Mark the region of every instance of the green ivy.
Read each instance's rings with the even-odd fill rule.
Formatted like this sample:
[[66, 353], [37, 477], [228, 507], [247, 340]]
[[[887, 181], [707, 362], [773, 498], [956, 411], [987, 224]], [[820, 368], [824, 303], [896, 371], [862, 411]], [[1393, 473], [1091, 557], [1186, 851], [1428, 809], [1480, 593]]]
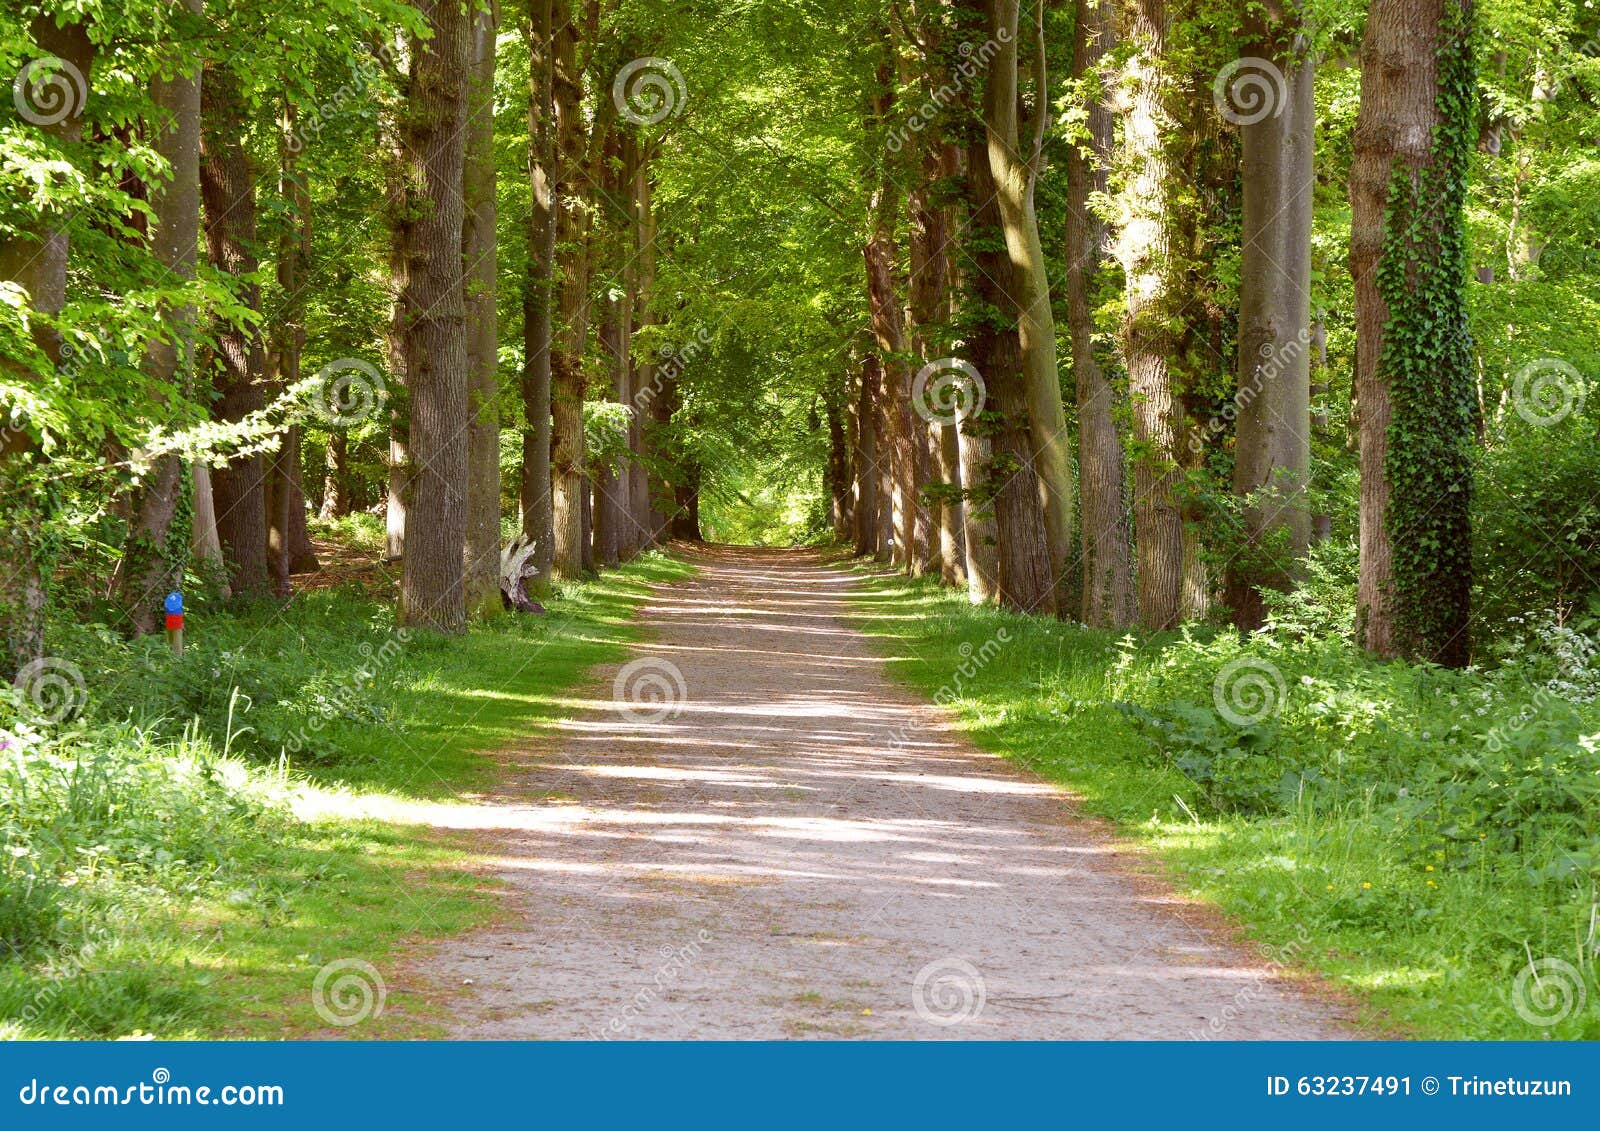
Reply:
[[1399, 647], [1407, 655], [1460, 667], [1468, 660], [1468, 612], [1472, 579], [1471, 529], [1472, 459], [1477, 413], [1473, 376], [1473, 348], [1465, 305], [1466, 240], [1463, 214], [1477, 102], [1472, 7], [1463, 3], [1451, 5], [1437, 61], [1439, 80], [1431, 163], [1419, 169], [1397, 161], [1389, 187], [1385, 245], [1378, 272], [1378, 286], [1388, 308], [1381, 365], [1390, 390], [1392, 412], [1386, 462], [1390, 499], [1386, 522], [1392, 545], [1391, 595]]

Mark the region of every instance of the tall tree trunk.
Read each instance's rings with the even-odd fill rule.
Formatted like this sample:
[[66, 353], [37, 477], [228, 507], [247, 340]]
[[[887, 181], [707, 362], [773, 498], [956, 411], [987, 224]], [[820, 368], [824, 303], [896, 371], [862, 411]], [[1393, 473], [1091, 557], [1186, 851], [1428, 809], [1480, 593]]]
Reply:
[[564, 2], [558, 2], [553, 10], [553, 36], [555, 55], [554, 99], [558, 162], [561, 170], [558, 194], [559, 237], [562, 262], [558, 322], [552, 353], [552, 408], [553, 422], [552, 495], [554, 542], [553, 573], [561, 579], [574, 579], [582, 574], [585, 543], [583, 523], [585, 458], [582, 406], [586, 387], [581, 358], [587, 337], [588, 215], [581, 199], [586, 176], [581, 81], [576, 59], [577, 35]]
[[[233, 277], [237, 299], [250, 311], [260, 312], [260, 290], [252, 277], [257, 269], [255, 177], [243, 140], [247, 125], [247, 112], [237, 78], [226, 65], [212, 65], [205, 70], [202, 95], [203, 121], [200, 175], [208, 253], [214, 268]], [[232, 459], [212, 474], [218, 532], [235, 594], [260, 597], [269, 591], [264, 458], [256, 454]], [[225, 322], [216, 327], [216, 354], [213, 380], [219, 396], [213, 411], [220, 422], [233, 423], [264, 407], [264, 347], [256, 324], [240, 326]]]
[[1043, 15], [1046, 0], [1035, 0], [1036, 26], [1032, 29], [1034, 102], [1031, 139], [1020, 138], [1019, 107], [1019, 0], [987, 0], [989, 34], [999, 45], [988, 70], [984, 103], [988, 155], [1012, 270], [1012, 298], [1018, 313], [1018, 341], [1034, 466], [1039, 482], [1054, 599], [1035, 611], [1065, 614], [1070, 606], [1066, 591], [1073, 550], [1073, 470], [1061, 392], [1048, 272], [1034, 205], [1034, 192], [1042, 159], [1042, 144], [1048, 113]]
[[194, 504], [191, 549], [193, 556], [208, 570], [213, 571], [215, 580], [220, 588], [220, 595], [226, 597], [231, 594], [226, 582], [226, 569], [216, 525], [216, 517], [209, 466], [197, 460], [190, 466]]
[[401, 134], [407, 158], [404, 175], [408, 201], [400, 232], [405, 274], [401, 294], [402, 337], [408, 393], [410, 474], [407, 490], [399, 623], [449, 633], [463, 632], [466, 621], [464, 578], [468, 483], [468, 337], [462, 278], [464, 136], [471, 20], [464, 0], [434, 0], [423, 7], [433, 37], [413, 40], [411, 72]]
[[1353, 138], [1351, 268], [1355, 283], [1361, 488], [1358, 626], [1365, 647], [1382, 657], [1406, 656], [1459, 666], [1469, 658], [1471, 451], [1475, 421], [1471, 348], [1462, 293], [1465, 259], [1462, 211], [1476, 97], [1470, 38], [1474, 13], [1470, 0], [1372, 0], [1362, 50], [1361, 104]]
[[832, 390], [823, 398], [829, 446], [825, 480], [830, 503], [830, 527], [835, 541], [844, 542], [852, 536], [853, 528], [851, 489], [851, 446], [845, 423], [845, 413], [840, 404], [841, 394], [836, 390]]
[[1041, 494], [1038, 485], [1016, 315], [1013, 261], [1007, 251], [999, 250], [1002, 221], [989, 155], [989, 140], [983, 123], [973, 119], [968, 126], [966, 188], [969, 211], [967, 230], [973, 269], [967, 272], [971, 310], [967, 338], [969, 359], [987, 385], [987, 410], [980, 417], [964, 422], [963, 431], [981, 431], [989, 439], [990, 460], [967, 481], [972, 504], [993, 510], [997, 546], [994, 594], [1001, 606], [1021, 612], [1048, 614], [1055, 611], [1055, 585], [1048, 554]]
[[[1082, 620], [1092, 627], [1126, 627], [1135, 620], [1131, 543], [1127, 519], [1124, 450], [1114, 415], [1114, 393], [1105, 371], [1105, 359], [1095, 340], [1094, 293], [1098, 273], [1109, 251], [1109, 226], [1091, 211], [1090, 197], [1105, 193], [1115, 133], [1111, 107], [1098, 93], [1091, 95], [1085, 110], [1086, 145], [1069, 148], [1066, 165], [1066, 298], [1077, 400], [1081, 513]], [[1116, 44], [1111, 0], [1077, 0], [1073, 52], [1074, 77], [1098, 89], [1105, 56]]]
[[[592, 461], [593, 507], [593, 554], [596, 565], [603, 567], [615, 567], [621, 559], [621, 526], [625, 521], [620, 503], [618, 467], [609, 456], [601, 456]], [[625, 367], [622, 355], [625, 334], [623, 324], [624, 315], [622, 299], [614, 296], [603, 300], [602, 318], [597, 335], [601, 354], [611, 371], [614, 392], [623, 383]]]
[[855, 440], [852, 456], [852, 471], [854, 498], [854, 550], [859, 557], [876, 554], [880, 504], [879, 487], [878, 399], [880, 395], [881, 364], [876, 353], [868, 352], [863, 359], [855, 409]]
[[[280, 198], [292, 206], [280, 234], [277, 261], [277, 279], [284, 299], [274, 330], [270, 369], [273, 373], [273, 386], [282, 391], [299, 383], [306, 335], [304, 291], [311, 250], [311, 205], [308, 182], [300, 169], [296, 106], [290, 102], [284, 108], [280, 141]], [[305, 501], [301, 473], [301, 428], [293, 425], [284, 431], [277, 450], [267, 458], [267, 504], [269, 573], [279, 596], [289, 596], [291, 575], [317, 569], [315, 553], [306, 530]]]
[[463, 180], [464, 211], [462, 245], [467, 327], [468, 403], [468, 483], [464, 599], [469, 617], [494, 617], [503, 610], [499, 572], [501, 489], [497, 301], [496, 174], [494, 155], [494, 91], [498, 5], [493, 3], [472, 12]]
[[[889, 476], [892, 492], [893, 527], [891, 562], [911, 573], [915, 559], [916, 509], [916, 442], [910, 398], [911, 375], [906, 361], [907, 347], [903, 310], [896, 283], [897, 254], [895, 240], [898, 194], [891, 169], [885, 168], [871, 200], [872, 228], [863, 249], [872, 328], [884, 367], [880, 404], [888, 426], [880, 441], [880, 454]], [[894, 68], [887, 58], [878, 67], [877, 84], [869, 109], [869, 127], [882, 127], [890, 120], [894, 98]]]
[[[631, 387], [630, 448], [635, 456], [628, 468], [629, 487], [628, 496], [633, 525], [638, 532], [637, 543], [641, 550], [654, 545], [648, 473], [643, 458], [646, 448], [649, 399], [655, 395], [656, 368], [652, 351], [644, 350], [634, 366]], [[636, 289], [636, 325], [651, 326], [656, 320], [651, 304], [655, 286], [656, 261], [655, 252], [656, 226], [649, 169], [649, 150], [644, 140], [635, 138], [639, 148], [633, 188], [635, 285]]]
[[348, 436], [341, 428], [328, 433], [323, 494], [318, 518], [327, 521], [347, 516], [350, 511], [348, 453]]
[[542, 586], [550, 581], [554, 543], [551, 479], [552, 420], [551, 415], [551, 383], [553, 276], [559, 202], [555, 177], [553, 0], [529, 0], [530, 63], [528, 116], [530, 144], [528, 166], [530, 196], [527, 267], [523, 282], [524, 364], [520, 387], [523, 410], [521, 482], [519, 486], [522, 532], [534, 545], [535, 584]]
[[[0, 593], [0, 677], [10, 682], [20, 670], [43, 655], [46, 596], [43, 524], [48, 495], [33, 478], [41, 463], [36, 439], [23, 429], [0, 429], [0, 575], [8, 580]], [[32, 230], [15, 232], [0, 242], [0, 279], [15, 283], [27, 292], [31, 311], [48, 316], [65, 308], [71, 212], [50, 206], [43, 210]], [[32, 23], [31, 33], [43, 56], [59, 58], [82, 79], [80, 90], [88, 91], [95, 54], [86, 22], [57, 26], [55, 19], [43, 16]], [[49, 86], [39, 104], [66, 112], [40, 129], [54, 143], [70, 147], [81, 139], [84, 98], [72, 97], [63, 105], [50, 101]], [[62, 338], [58, 331], [34, 322], [35, 343], [53, 367], [62, 363]], [[27, 384], [44, 382], [47, 375], [10, 363], [8, 377]], [[28, 98], [31, 89], [19, 75], [12, 88], [14, 98]], [[71, 74], [57, 77], [67, 83]]]
[[1185, 563], [1184, 524], [1177, 493], [1180, 476], [1183, 407], [1174, 389], [1168, 362], [1176, 350], [1167, 270], [1172, 238], [1167, 202], [1169, 168], [1165, 145], [1174, 127], [1166, 106], [1170, 85], [1165, 0], [1132, 0], [1125, 9], [1122, 37], [1129, 48], [1123, 74], [1130, 101], [1123, 109], [1122, 153], [1124, 187], [1118, 195], [1117, 257], [1123, 266], [1127, 310], [1121, 339], [1133, 405], [1133, 433], [1136, 446], [1133, 512], [1137, 570], [1137, 601], [1141, 623], [1151, 629], [1173, 628], [1182, 619]]
[[[201, 65], [197, 60], [188, 73], [153, 79], [150, 97], [164, 118], [153, 129], [155, 149], [171, 167], [172, 179], [153, 193], [154, 228], [150, 246], [155, 259], [179, 280], [193, 280], [196, 271], [200, 215], [199, 161], [201, 105]], [[174, 521], [191, 486], [180, 455], [159, 456], [133, 503], [133, 517], [116, 578], [116, 599], [137, 634], [153, 632], [161, 623], [160, 597], [181, 586], [191, 531]], [[186, 306], [162, 311], [172, 337], [152, 344], [146, 351], [143, 368], [154, 384], [193, 389], [195, 309]], [[200, 0], [191, 0], [190, 11], [199, 13]], [[211, 510], [211, 535], [215, 538], [215, 512]]]
[[1265, 622], [1262, 589], [1286, 590], [1293, 584], [1293, 560], [1303, 557], [1309, 545], [1310, 519], [1306, 496], [1310, 466], [1310, 280], [1315, 128], [1314, 66], [1290, 0], [1272, 0], [1266, 9], [1251, 8], [1245, 22], [1247, 55], [1270, 61], [1284, 80], [1263, 105], [1241, 114], [1229, 105], [1225, 113], [1239, 122], [1243, 173], [1239, 307], [1239, 380], [1233, 492], [1245, 502], [1247, 547], [1228, 571], [1225, 594], [1237, 625], [1250, 630]]

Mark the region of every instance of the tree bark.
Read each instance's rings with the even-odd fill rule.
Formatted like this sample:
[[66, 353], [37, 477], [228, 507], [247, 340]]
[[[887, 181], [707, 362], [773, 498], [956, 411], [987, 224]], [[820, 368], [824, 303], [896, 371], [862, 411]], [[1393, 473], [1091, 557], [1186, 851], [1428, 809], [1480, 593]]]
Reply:
[[346, 516], [350, 510], [348, 479], [348, 438], [345, 431], [336, 429], [328, 434], [323, 493], [318, 518], [327, 521]]
[[[201, 63], [195, 62], [190, 73], [153, 79], [150, 98], [164, 117], [153, 129], [153, 146], [171, 168], [172, 180], [151, 193], [154, 222], [150, 250], [157, 261], [181, 281], [195, 278], [200, 221], [199, 165], [201, 106]], [[192, 488], [180, 455], [159, 456], [133, 502], [133, 516], [116, 579], [116, 599], [137, 635], [152, 632], [162, 623], [160, 598], [181, 585], [192, 529], [172, 528], [183, 498]], [[142, 368], [156, 386], [173, 384], [192, 391], [194, 380], [194, 307], [163, 310], [171, 336], [148, 346]], [[199, 14], [200, 0], [190, 0], [189, 11]], [[214, 508], [210, 516], [212, 538], [216, 537]], [[177, 548], [172, 543], [174, 538], [184, 540]]]
[[558, 0], [553, 9], [555, 131], [560, 177], [558, 192], [559, 249], [562, 260], [558, 321], [551, 358], [552, 383], [553, 449], [552, 460], [553, 574], [560, 579], [574, 579], [582, 575], [585, 544], [583, 519], [585, 459], [582, 405], [586, 388], [581, 358], [587, 337], [588, 228], [587, 212], [581, 200], [586, 171], [581, 82], [576, 60], [577, 34], [568, 13], [568, 5]]
[[413, 41], [410, 81], [402, 128], [406, 161], [404, 176], [408, 203], [400, 232], [405, 271], [401, 295], [402, 336], [409, 401], [409, 456], [399, 622], [450, 634], [466, 629], [464, 577], [468, 481], [468, 336], [462, 277], [464, 135], [471, 20], [464, 0], [433, 0], [422, 9], [434, 35]]
[[1475, 94], [1470, 47], [1471, 0], [1373, 0], [1361, 50], [1361, 103], [1353, 138], [1350, 266], [1354, 278], [1357, 343], [1355, 391], [1359, 414], [1361, 488], [1358, 632], [1364, 647], [1382, 657], [1408, 656], [1448, 665], [1464, 664], [1469, 656], [1471, 449], [1475, 421], [1471, 354], [1462, 291], [1465, 268], [1462, 211]]
[[855, 408], [855, 441], [852, 454], [852, 471], [854, 498], [854, 548], [857, 556], [874, 556], [878, 550], [879, 501], [878, 402], [881, 377], [881, 363], [876, 353], [868, 352], [862, 359], [858, 393]]
[[1048, 115], [1043, 18], [1045, 0], [1034, 2], [1038, 22], [1030, 37], [1035, 43], [1033, 137], [1024, 141], [1019, 134], [1019, 0], [987, 0], [989, 33], [999, 45], [988, 70], [984, 103], [988, 156], [1012, 270], [1011, 299], [1018, 313], [1018, 340], [1030, 439], [1041, 498], [1054, 599], [1036, 611], [1065, 614], [1071, 606], [1066, 590], [1073, 549], [1073, 470], [1061, 392], [1048, 272], [1035, 210], [1034, 193], [1042, 158], [1042, 138]]
[[1066, 305], [1071, 339], [1078, 419], [1081, 516], [1082, 620], [1091, 627], [1126, 627], [1135, 621], [1131, 544], [1127, 519], [1124, 445], [1115, 420], [1113, 388], [1106, 375], [1103, 351], [1097, 346], [1094, 314], [1096, 279], [1109, 251], [1109, 226], [1091, 210], [1090, 196], [1105, 193], [1114, 141], [1114, 118], [1110, 107], [1097, 88], [1112, 78], [1103, 72], [1105, 56], [1116, 44], [1111, 0], [1077, 0], [1073, 52], [1073, 77], [1091, 85], [1085, 112], [1086, 144], [1069, 148], [1066, 164]]
[[968, 237], [973, 269], [967, 273], [971, 311], [967, 336], [969, 360], [986, 384], [987, 410], [979, 417], [966, 420], [962, 432], [979, 431], [989, 439], [990, 459], [968, 481], [969, 503], [993, 510], [997, 544], [994, 595], [999, 604], [1012, 610], [1045, 615], [1055, 612], [1055, 588], [1046, 539], [1042, 499], [1035, 467], [1014, 297], [1017, 292], [1011, 256], [997, 247], [1003, 224], [989, 154], [989, 134], [981, 121], [971, 121], [967, 141], [966, 195], [969, 204]]
[[[42, 525], [49, 496], [32, 479], [41, 462], [36, 439], [24, 429], [0, 429], [0, 575], [8, 580], [0, 595], [0, 677], [10, 682], [26, 665], [43, 656], [46, 597]], [[60, 313], [66, 303], [70, 211], [44, 210], [32, 230], [16, 232], [0, 243], [0, 278], [17, 284], [27, 292], [31, 311], [47, 316]], [[62, 59], [82, 77], [82, 90], [88, 91], [95, 54], [86, 23], [70, 23], [61, 28], [52, 17], [35, 19], [30, 31], [42, 54]], [[69, 147], [81, 139], [84, 98], [73, 97], [59, 121], [38, 128], [54, 143]], [[35, 322], [32, 336], [52, 366], [61, 365], [63, 341], [58, 331]], [[13, 363], [13, 378], [25, 384], [42, 383], [47, 375]]]
[[1228, 572], [1225, 592], [1237, 626], [1250, 630], [1265, 622], [1264, 589], [1287, 590], [1295, 581], [1292, 560], [1302, 559], [1309, 545], [1310, 521], [1306, 495], [1310, 470], [1310, 287], [1315, 128], [1314, 60], [1307, 58], [1299, 17], [1287, 0], [1271, 0], [1265, 9], [1251, 8], [1245, 20], [1247, 55], [1269, 60], [1284, 79], [1270, 95], [1270, 106], [1239, 116], [1243, 174], [1239, 316], [1239, 379], [1233, 491], [1245, 504], [1246, 548]]
[[[633, 368], [630, 401], [630, 448], [635, 458], [630, 461], [628, 496], [633, 525], [638, 532], [637, 543], [640, 550], [651, 548], [656, 540], [653, 524], [648, 472], [643, 458], [647, 451], [648, 412], [649, 402], [656, 392], [657, 376], [652, 351], [642, 351]], [[637, 140], [638, 150], [633, 193], [635, 251], [636, 325], [651, 326], [656, 320], [651, 304], [655, 287], [656, 263], [655, 247], [656, 225], [649, 168], [649, 148], [643, 140]]]
[[529, 0], [530, 67], [528, 112], [530, 145], [528, 164], [530, 203], [527, 227], [528, 253], [523, 289], [524, 367], [520, 387], [523, 410], [521, 481], [519, 487], [522, 531], [534, 546], [535, 587], [547, 586], [551, 575], [554, 541], [551, 481], [552, 416], [551, 409], [552, 310], [556, 220], [559, 203], [555, 174], [553, 0]]
[[493, 618], [504, 609], [500, 588], [500, 508], [501, 500], [497, 301], [496, 170], [494, 155], [494, 89], [498, 4], [473, 10], [471, 19], [463, 181], [464, 210], [462, 244], [467, 330], [468, 406], [468, 484], [464, 598], [469, 617]]
[[1129, 375], [1135, 445], [1133, 512], [1137, 571], [1137, 602], [1142, 625], [1158, 630], [1176, 627], [1183, 615], [1185, 548], [1183, 519], [1177, 495], [1181, 463], [1182, 405], [1174, 389], [1169, 364], [1175, 345], [1167, 267], [1173, 243], [1166, 198], [1169, 168], [1165, 145], [1174, 128], [1166, 106], [1170, 86], [1165, 0], [1133, 0], [1124, 10], [1122, 37], [1129, 49], [1123, 76], [1130, 100], [1123, 110], [1122, 162], [1124, 186], [1118, 197], [1117, 257], [1123, 266], [1127, 308], [1122, 335], [1123, 358]]
[[[221, 64], [206, 67], [202, 93], [201, 189], [205, 213], [205, 232], [210, 262], [219, 271], [233, 277], [236, 298], [252, 312], [260, 310], [260, 288], [251, 278], [257, 269], [255, 174], [244, 144], [247, 113], [237, 76]], [[260, 453], [234, 458], [213, 472], [213, 490], [218, 530], [235, 595], [264, 596], [269, 592], [265, 466]], [[219, 397], [213, 409], [218, 421], [231, 424], [264, 407], [264, 347], [257, 325], [218, 324], [213, 381]]]

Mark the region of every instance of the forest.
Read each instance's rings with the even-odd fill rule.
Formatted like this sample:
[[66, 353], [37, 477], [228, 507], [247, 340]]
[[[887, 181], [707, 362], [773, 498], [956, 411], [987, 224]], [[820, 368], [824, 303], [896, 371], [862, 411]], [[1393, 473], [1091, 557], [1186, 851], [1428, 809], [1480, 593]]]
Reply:
[[[887, 713], [849, 741], [855, 768], [942, 756], [899, 699], [933, 702], [955, 732], [1138, 844], [1171, 888], [1227, 916], [1280, 969], [1311, 979], [1368, 1036], [1600, 1038], [1600, 396], [1600, 9], [1573, 0], [303, 0], [17, 0], [0, 22], [0, 443], [0, 1036], [439, 1036], [462, 980], [405, 964], [507, 913], [486, 877], [484, 797], [598, 809], [604, 767], [700, 777], [702, 792], [603, 796], [641, 811], [719, 812], [720, 759], [803, 791], [825, 741], [806, 712]], [[566, 733], [623, 701], [610, 744], [560, 746], [584, 788], [517, 776], [501, 753]], [[869, 1036], [895, 1023], [871, 995], [825, 1017], [791, 994], [783, 1035]], [[1010, 1036], [997, 987], [1028, 979], [991, 955], [983, 973], [971, 1037]], [[821, 656], [871, 649], [870, 683], [831, 689]], [[585, 1019], [586, 1032], [653, 1032], [642, 1008]], [[362, 1028], [347, 1029], [328, 981], [353, 977]], [[718, 953], [711, 927], [687, 940], [696, 977]], [[771, 735], [730, 731], [729, 711], [771, 720]], [[942, 800], [952, 825], [1001, 820]], [[748, 661], [749, 689], [716, 664]], [[709, 619], [673, 620], [679, 596]], [[541, 846], [556, 861], [599, 850]]]

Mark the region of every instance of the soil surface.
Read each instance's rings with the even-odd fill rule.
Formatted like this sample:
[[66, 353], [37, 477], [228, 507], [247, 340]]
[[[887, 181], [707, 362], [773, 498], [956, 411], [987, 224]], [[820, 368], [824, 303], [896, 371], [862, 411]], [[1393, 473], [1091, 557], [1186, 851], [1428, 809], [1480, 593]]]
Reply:
[[642, 612], [650, 636], [627, 663], [600, 672], [602, 693], [533, 749], [509, 754], [502, 792], [437, 822], [479, 830], [514, 901], [509, 923], [448, 941], [420, 973], [442, 990], [453, 1038], [596, 1038], [1295, 1039], [1351, 1036], [1338, 1008], [1302, 995], [1207, 916], [1126, 867], [1101, 825], [1077, 816], [1070, 796], [971, 746], [940, 711], [891, 681], [870, 640], [853, 628], [847, 594], [857, 582], [812, 552], [709, 548], [689, 552], [701, 575], [658, 590]]

